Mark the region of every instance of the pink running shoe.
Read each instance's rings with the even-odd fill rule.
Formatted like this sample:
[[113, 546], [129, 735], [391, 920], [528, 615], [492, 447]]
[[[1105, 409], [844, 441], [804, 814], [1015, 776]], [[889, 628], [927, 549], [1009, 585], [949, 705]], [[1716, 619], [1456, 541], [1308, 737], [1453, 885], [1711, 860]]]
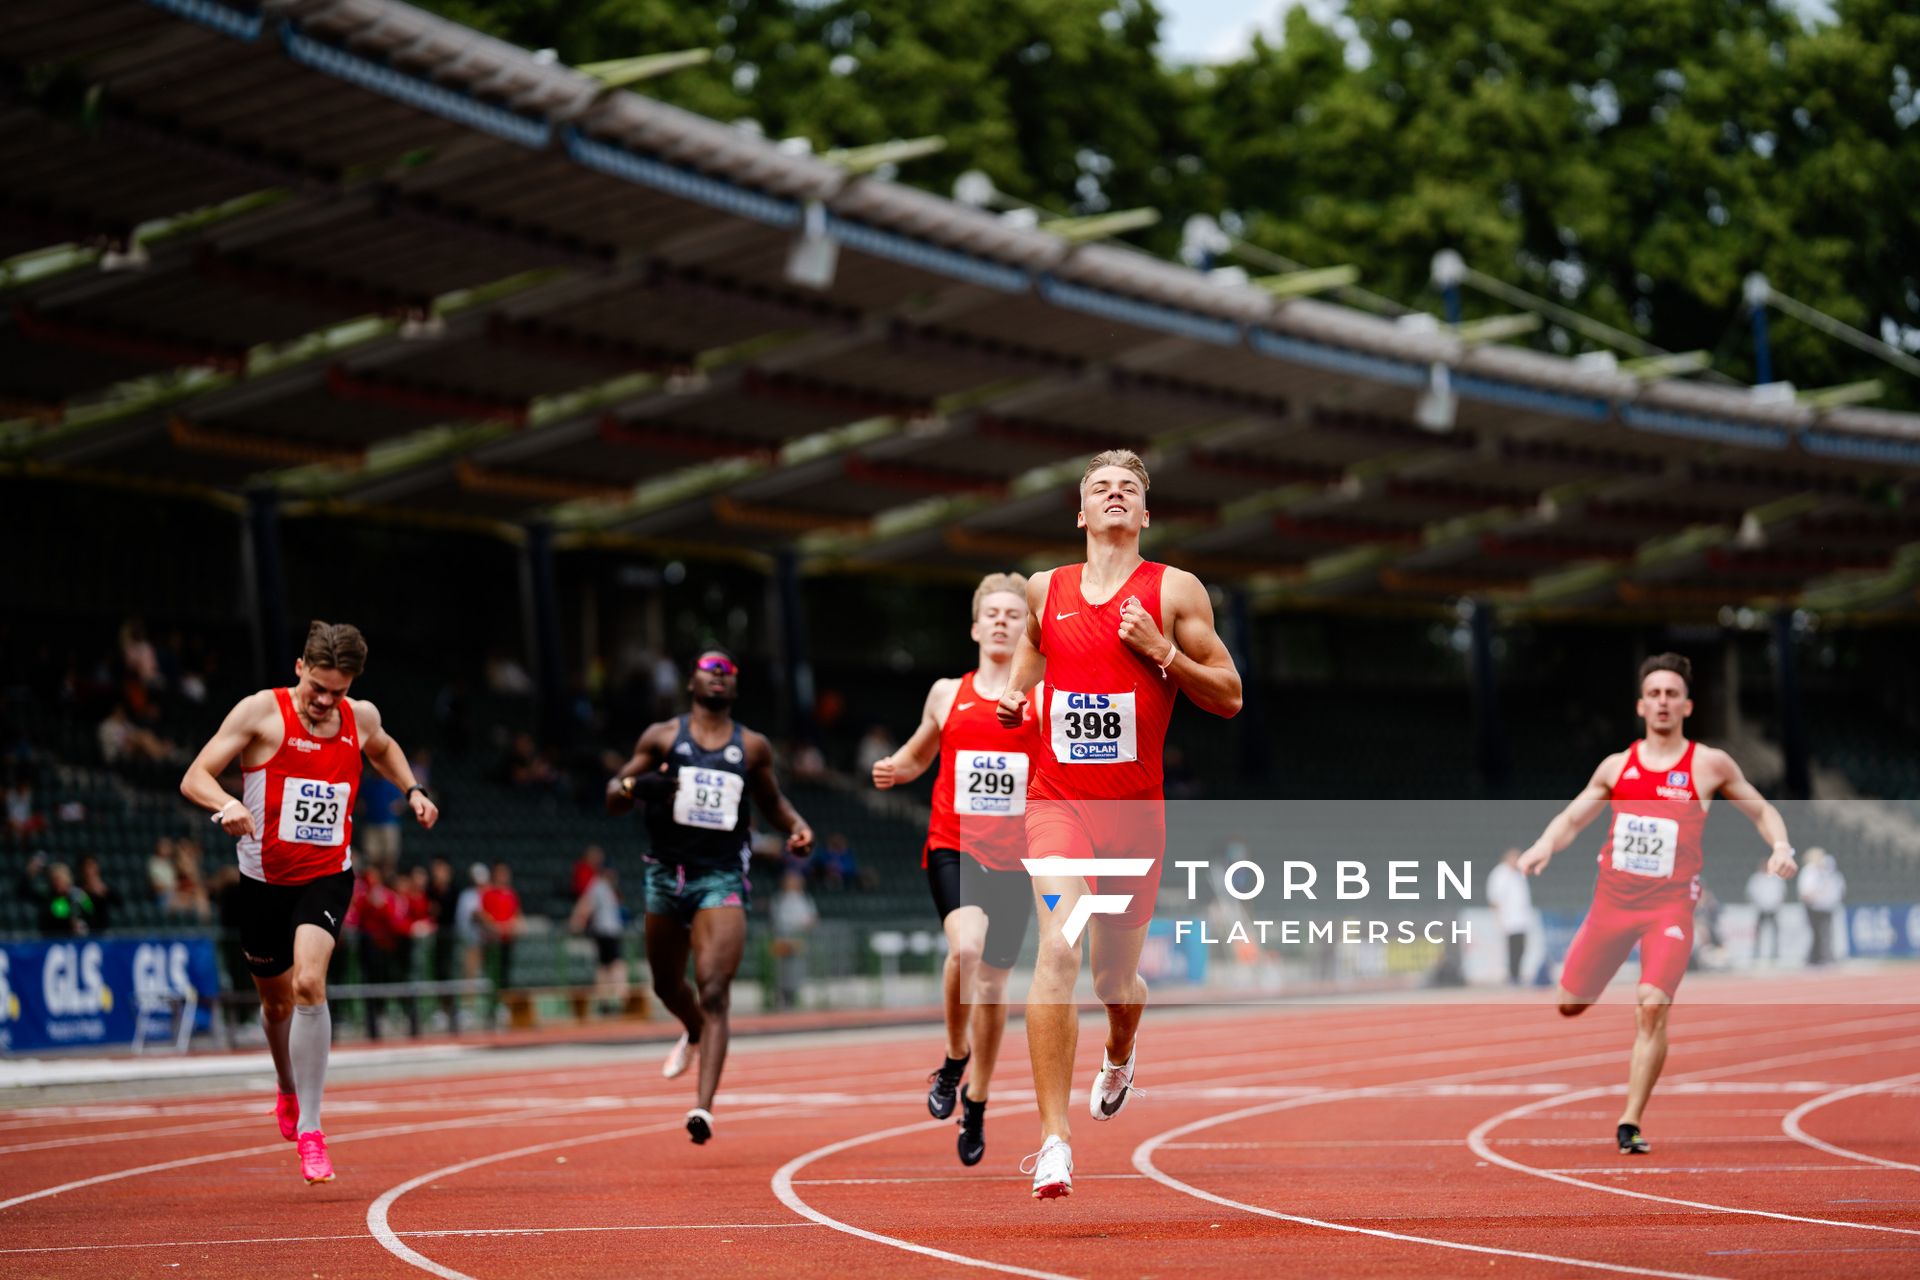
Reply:
[[302, 1172], [308, 1184], [332, 1181], [335, 1175], [327, 1150], [324, 1132], [316, 1130], [300, 1134], [297, 1140], [297, 1147], [301, 1162]]
[[297, 1096], [289, 1092], [277, 1092], [274, 1113], [281, 1134], [284, 1139], [291, 1141], [297, 1138], [296, 1129], [299, 1112]]

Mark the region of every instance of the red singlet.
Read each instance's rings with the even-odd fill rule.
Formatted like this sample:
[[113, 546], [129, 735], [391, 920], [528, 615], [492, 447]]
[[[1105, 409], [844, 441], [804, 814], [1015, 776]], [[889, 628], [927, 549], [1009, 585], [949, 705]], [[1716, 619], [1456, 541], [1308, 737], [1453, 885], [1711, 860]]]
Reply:
[[1695, 743], [1689, 742], [1682, 756], [1670, 770], [1653, 770], [1641, 764], [1638, 742], [1633, 745], [1611, 792], [1612, 812], [1608, 836], [1599, 851], [1596, 898], [1624, 906], [1646, 906], [1669, 901], [1695, 902], [1700, 896], [1700, 874], [1703, 866], [1702, 835], [1707, 815], [1694, 772]]
[[1123, 604], [1134, 598], [1161, 627], [1161, 588], [1166, 565], [1143, 561], [1107, 602], [1094, 606], [1081, 595], [1083, 563], [1053, 570], [1040, 624], [1040, 652], [1048, 659], [1038, 727], [1041, 741], [1033, 787], [1035, 797], [1085, 800], [1161, 799], [1164, 740], [1178, 688], [1154, 662], [1130, 648], [1117, 635]]
[[989, 870], [1020, 871], [1026, 851], [1025, 816], [1034, 742], [1032, 705], [1023, 711], [1022, 723], [1012, 729], [1000, 726], [997, 716], [998, 700], [985, 698], [974, 688], [974, 672], [963, 676], [942, 728], [940, 743], [942, 766], [935, 785], [929, 831], [923, 854], [935, 848], [958, 849]]
[[316, 738], [309, 734], [295, 712], [289, 689], [274, 690], [283, 723], [284, 739], [280, 749], [262, 766], [243, 769], [243, 799], [253, 817], [256, 834], [239, 839], [237, 851], [240, 870], [252, 878], [274, 884], [299, 884], [351, 868], [352, 815], [361, 773], [361, 750], [353, 711], [347, 698], [339, 698], [340, 730], [334, 737]]

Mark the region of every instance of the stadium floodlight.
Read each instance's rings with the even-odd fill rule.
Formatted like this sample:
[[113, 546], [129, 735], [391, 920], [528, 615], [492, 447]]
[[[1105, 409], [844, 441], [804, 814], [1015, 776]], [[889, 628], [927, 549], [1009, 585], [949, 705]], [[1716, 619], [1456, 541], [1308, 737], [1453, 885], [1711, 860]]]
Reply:
[[1749, 390], [1750, 395], [1755, 403], [1769, 405], [1785, 405], [1794, 403], [1796, 398], [1796, 387], [1791, 381], [1770, 381], [1754, 385]]
[[1210, 269], [1218, 257], [1232, 249], [1232, 239], [1222, 228], [1216, 219], [1206, 214], [1193, 214], [1183, 224], [1180, 251], [1180, 257], [1188, 266], [1202, 270]]
[[1454, 249], [1442, 249], [1434, 254], [1430, 267], [1431, 282], [1440, 289], [1457, 288], [1467, 277], [1467, 267], [1462, 256]]
[[1769, 304], [1772, 296], [1772, 291], [1767, 277], [1761, 272], [1751, 272], [1743, 279], [1743, 299], [1750, 308], [1762, 308]]
[[833, 284], [837, 270], [838, 243], [828, 232], [826, 207], [818, 201], [810, 201], [806, 206], [801, 229], [791, 248], [786, 265], [786, 278], [793, 284], [824, 291]]
[[1242, 287], [1250, 284], [1250, 277], [1244, 268], [1238, 266], [1215, 267], [1206, 272], [1206, 277], [1209, 283], [1225, 287]]
[[1450, 371], [1447, 365], [1437, 362], [1430, 366], [1428, 385], [1416, 403], [1414, 416], [1417, 424], [1424, 429], [1436, 433], [1450, 432], [1456, 423], [1457, 401], [1451, 389]]
[[1023, 230], [1030, 230], [1038, 227], [1040, 219], [1038, 210], [1024, 206], [1006, 209], [999, 215], [1002, 222], [1012, 227]]

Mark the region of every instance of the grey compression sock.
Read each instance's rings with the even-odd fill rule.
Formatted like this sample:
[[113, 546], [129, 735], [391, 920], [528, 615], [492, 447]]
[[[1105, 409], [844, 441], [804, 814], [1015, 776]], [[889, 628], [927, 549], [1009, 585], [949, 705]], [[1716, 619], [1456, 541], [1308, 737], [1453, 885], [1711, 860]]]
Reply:
[[304, 1133], [321, 1130], [321, 1101], [330, 1048], [331, 1018], [328, 1004], [321, 1003], [314, 1005], [296, 1005], [288, 1038], [289, 1058], [299, 1106], [299, 1117], [295, 1132]]

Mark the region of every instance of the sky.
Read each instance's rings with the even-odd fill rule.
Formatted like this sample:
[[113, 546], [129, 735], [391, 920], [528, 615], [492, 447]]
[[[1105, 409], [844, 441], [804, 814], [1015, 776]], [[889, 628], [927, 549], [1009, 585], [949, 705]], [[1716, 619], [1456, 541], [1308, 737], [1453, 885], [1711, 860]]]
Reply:
[[[1301, 3], [1323, 23], [1341, 7], [1339, 0], [1156, 0], [1165, 17], [1162, 28], [1164, 56], [1179, 62], [1215, 63], [1233, 60], [1249, 48], [1254, 31], [1266, 32], [1270, 43], [1277, 43], [1286, 11]], [[1828, 0], [1788, 0], [1789, 5], [1816, 21], [1833, 17]]]

